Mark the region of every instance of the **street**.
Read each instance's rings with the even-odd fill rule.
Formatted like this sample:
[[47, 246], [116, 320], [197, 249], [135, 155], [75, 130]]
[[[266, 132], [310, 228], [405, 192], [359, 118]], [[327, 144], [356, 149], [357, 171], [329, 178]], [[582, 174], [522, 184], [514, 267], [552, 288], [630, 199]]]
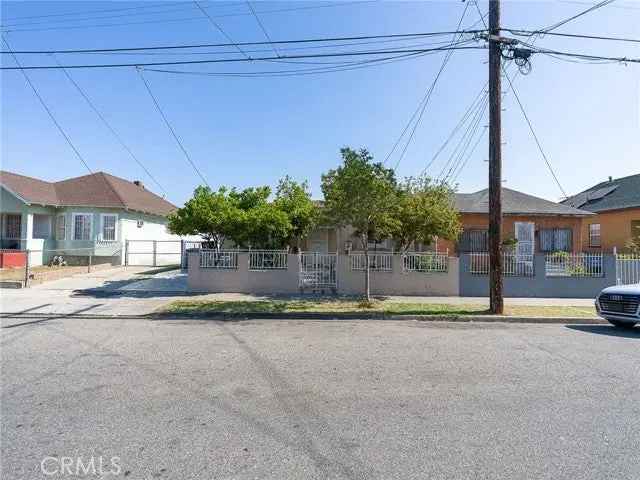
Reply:
[[2, 479], [75, 478], [55, 470], [55, 458], [105, 458], [117, 462], [119, 474], [92, 478], [175, 479], [200, 478], [366, 478], [495, 479], [514, 478], [559, 479], [635, 479], [640, 478], [640, 329], [621, 331], [607, 325], [569, 325], [495, 324], [394, 321], [240, 321], [43, 318], [2, 319]]

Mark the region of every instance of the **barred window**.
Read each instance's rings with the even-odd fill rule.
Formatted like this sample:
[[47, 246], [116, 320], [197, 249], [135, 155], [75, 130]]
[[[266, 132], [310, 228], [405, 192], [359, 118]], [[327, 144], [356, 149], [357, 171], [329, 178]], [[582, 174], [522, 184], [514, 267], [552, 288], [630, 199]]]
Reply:
[[65, 240], [66, 236], [66, 216], [64, 215], [58, 215], [56, 219], [56, 239], [59, 240]]
[[74, 214], [74, 231], [73, 240], [91, 240], [91, 214]]
[[589, 245], [592, 247], [601, 247], [601, 228], [600, 224], [589, 224]]
[[102, 240], [107, 241], [116, 241], [116, 231], [117, 215], [105, 214], [102, 217]]
[[6, 238], [11, 239], [21, 239], [21, 223], [22, 219], [21, 215], [17, 214], [7, 214], [5, 218], [5, 234]]
[[566, 251], [568, 252], [572, 250], [572, 230], [569, 228], [555, 228], [551, 229], [540, 229], [540, 251], [545, 252]]

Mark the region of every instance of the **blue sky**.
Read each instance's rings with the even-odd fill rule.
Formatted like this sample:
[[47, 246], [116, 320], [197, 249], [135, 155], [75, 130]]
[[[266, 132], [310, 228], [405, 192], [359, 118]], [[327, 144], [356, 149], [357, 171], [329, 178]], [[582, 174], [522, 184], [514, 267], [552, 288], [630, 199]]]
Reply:
[[[379, 161], [387, 155], [441, 65], [443, 53], [385, 65], [321, 75], [251, 78], [175, 75], [146, 71], [145, 75], [186, 149], [212, 186], [274, 185], [285, 174], [310, 182], [314, 197], [320, 197], [320, 174], [338, 164], [340, 146], [367, 147]], [[517, 77], [516, 87], [539, 138], [565, 189], [570, 195], [610, 176], [618, 177], [640, 172], [640, 65], [568, 63], [537, 54], [530, 75]], [[13, 49], [95, 48], [227, 42], [191, 2], [9, 2], [2, 2], [2, 24], [12, 31], [5, 34]], [[169, 200], [181, 205], [200, 182], [164, 125], [134, 68], [106, 70], [72, 70], [71, 74], [143, 163], [167, 190]], [[285, 39], [453, 30], [465, 6], [461, 1], [440, 2], [373, 2], [275, 12], [267, 11], [324, 5], [328, 2], [253, 2], [272, 39]], [[2, 168], [51, 181], [87, 173], [44, 111], [19, 71], [4, 71], [2, 77]], [[486, 50], [456, 51], [439, 80], [413, 140], [397, 170], [399, 177], [420, 173], [453, 128], [487, 79]], [[128, 179], [142, 179], [152, 190], [158, 190], [110, 134], [61, 71], [31, 71], [30, 77], [93, 171], [103, 170]], [[504, 186], [554, 200], [561, 195], [537, 149], [512, 94], [505, 95], [503, 125]], [[560, 32], [622, 36], [640, 38], [640, 3], [619, 1], [559, 28]], [[511, 28], [538, 29], [588, 8], [588, 0], [544, 2], [503, 1], [502, 24]], [[209, 12], [234, 41], [264, 41], [264, 35], [244, 2], [202, 2]], [[562, 50], [607, 55], [640, 57], [640, 44], [566, 39], [547, 36], [536, 45]], [[485, 138], [458, 177], [459, 191], [468, 192], [487, 187], [487, 143]], [[225, 64], [182, 68], [188, 70], [219, 72], [304, 68], [308, 66], [262, 64], [249, 65]], [[61, 62], [110, 62], [134, 57], [58, 55]], [[449, 156], [447, 149], [427, 173], [437, 177]], [[73, 17], [11, 18], [84, 11], [93, 12]], [[22, 64], [52, 62], [47, 56], [21, 56]], [[95, 13], [105, 10], [160, 4], [160, 8]], [[469, 9], [463, 25], [470, 25], [480, 18], [475, 7]], [[75, 29], [80, 25], [122, 24], [135, 24]], [[14, 65], [12, 59], [3, 54], [3, 66]], [[487, 2], [479, 1], [483, 12]]]

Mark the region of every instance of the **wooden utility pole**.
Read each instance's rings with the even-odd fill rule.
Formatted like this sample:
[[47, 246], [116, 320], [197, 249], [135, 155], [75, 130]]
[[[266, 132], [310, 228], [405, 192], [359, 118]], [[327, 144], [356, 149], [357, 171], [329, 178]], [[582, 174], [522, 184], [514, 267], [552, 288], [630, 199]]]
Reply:
[[489, 101], [489, 211], [489, 254], [490, 270], [489, 274], [490, 286], [490, 311], [494, 314], [503, 314], [503, 281], [502, 274], [503, 270], [501, 248], [502, 226], [502, 192], [501, 129], [501, 65], [500, 30], [500, 0], [489, 0]]

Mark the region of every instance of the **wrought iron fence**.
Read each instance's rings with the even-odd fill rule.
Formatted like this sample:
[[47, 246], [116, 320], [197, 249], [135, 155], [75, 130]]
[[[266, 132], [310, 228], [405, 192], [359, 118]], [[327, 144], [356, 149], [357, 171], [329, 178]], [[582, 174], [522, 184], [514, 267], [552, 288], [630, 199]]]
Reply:
[[300, 288], [319, 288], [326, 287], [335, 289], [337, 286], [337, 254], [301, 253], [298, 255], [299, 261], [299, 284]]
[[[504, 276], [534, 276], [535, 271], [534, 264], [534, 255], [528, 255], [512, 253], [503, 253], [502, 258]], [[478, 274], [485, 275], [489, 273], [490, 262], [488, 253], [470, 253], [469, 256], [470, 259], [469, 272], [473, 274]]]
[[431, 252], [427, 253], [416, 253], [412, 252], [403, 254], [403, 270], [407, 272], [447, 272], [448, 268], [448, 254]]
[[249, 270], [252, 271], [275, 270], [286, 270], [288, 267], [288, 252], [285, 250], [251, 250], [249, 253]]
[[626, 254], [621, 255], [616, 255], [616, 284], [621, 285], [640, 284], [640, 255]]
[[223, 251], [202, 249], [200, 252], [200, 267], [203, 268], [232, 269], [238, 269], [238, 251]]
[[545, 275], [548, 277], [602, 277], [604, 273], [603, 264], [603, 255], [600, 253], [578, 253], [556, 252], [545, 256]]
[[[369, 267], [370, 271], [390, 272], [394, 269], [392, 267], [393, 261], [393, 253], [369, 253]], [[351, 268], [352, 271], [364, 271], [366, 268], [366, 261], [364, 253], [352, 253], [349, 255]]]

